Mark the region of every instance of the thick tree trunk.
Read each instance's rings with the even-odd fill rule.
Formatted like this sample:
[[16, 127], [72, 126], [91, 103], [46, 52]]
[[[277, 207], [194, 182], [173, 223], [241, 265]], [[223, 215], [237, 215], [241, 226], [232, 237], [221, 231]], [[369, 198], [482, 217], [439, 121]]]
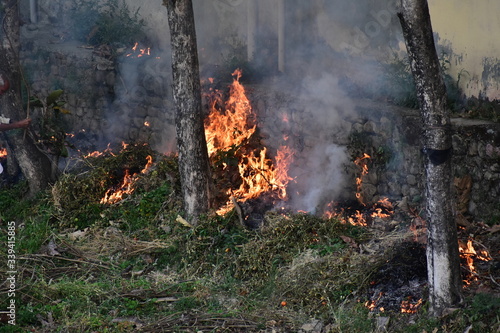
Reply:
[[210, 178], [209, 162], [204, 127], [204, 121], [202, 111], [200, 79], [193, 8], [191, 0], [164, 0], [163, 3], [167, 8], [171, 39], [172, 53], [173, 91], [174, 100], [177, 109], [176, 116], [177, 145], [179, 157], [179, 164], [185, 212], [194, 224], [199, 215], [208, 212], [209, 206], [210, 188], [209, 184]]
[[399, 16], [410, 60], [412, 73], [414, 78], [424, 126], [423, 141], [425, 155], [426, 187], [426, 215], [428, 227], [427, 261], [429, 285], [429, 297], [431, 313], [435, 316], [440, 316], [446, 308], [455, 307], [462, 302], [460, 266], [456, 223], [453, 212], [452, 202], [451, 155], [452, 151], [450, 118], [446, 103], [446, 90], [441, 72], [435, 47], [427, 0], [402, 0]]
[[[1, 0], [0, 5], [3, 9], [2, 13], [2, 25], [0, 34], [1, 38], [0, 55], [0, 68], [5, 71], [6, 76], [10, 82], [10, 90], [0, 97], [0, 109], [3, 114], [13, 120], [17, 120], [22, 117], [21, 88], [21, 76], [19, 58], [18, 56], [20, 47], [19, 34], [19, 26], [18, 1]], [[38, 149], [29, 133], [24, 133], [25, 130], [15, 130], [5, 133], [8, 143], [16, 158], [23, 173], [29, 184], [29, 195], [33, 196], [48, 186], [55, 178], [53, 171], [51, 159]]]

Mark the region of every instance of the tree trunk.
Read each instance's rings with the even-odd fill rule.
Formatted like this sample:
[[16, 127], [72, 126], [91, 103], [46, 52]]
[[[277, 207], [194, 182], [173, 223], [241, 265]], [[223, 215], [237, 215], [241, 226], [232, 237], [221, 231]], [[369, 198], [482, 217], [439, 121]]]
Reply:
[[176, 106], [176, 123], [177, 145], [179, 157], [179, 165], [185, 212], [192, 223], [196, 223], [197, 218], [200, 214], [207, 213], [209, 208], [210, 186], [210, 169], [204, 127], [201, 98], [201, 90], [195, 27], [192, 0], [164, 0], [163, 3], [167, 8], [171, 39], [172, 53], [173, 95]]
[[[18, 1], [1, 0], [0, 5], [2, 9], [2, 18], [0, 56], [0, 68], [4, 70], [7, 78], [10, 82], [10, 90], [0, 97], [0, 110], [6, 117], [16, 120], [22, 117], [21, 88], [21, 77], [19, 57], [20, 42], [19, 29], [19, 24]], [[56, 178], [53, 172], [52, 163], [50, 158], [38, 149], [30, 135], [23, 130], [14, 130], [6, 133], [6, 139], [17, 160], [22, 171], [29, 184], [29, 195], [32, 196], [44, 189]]]
[[416, 86], [423, 124], [423, 151], [426, 156], [425, 160], [426, 192], [426, 215], [428, 227], [427, 262], [428, 272], [430, 312], [435, 316], [440, 316], [446, 308], [455, 307], [462, 302], [462, 281], [461, 277], [456, 223], [453, 212], [452, 199], [451, 155], [452, 151], [450, 118], [446, 103], [446, 89], [441, 73], [435, 47], [427, 0], [401, 0], [401, 7], [398, 13], [407, 47], [412, 72]]

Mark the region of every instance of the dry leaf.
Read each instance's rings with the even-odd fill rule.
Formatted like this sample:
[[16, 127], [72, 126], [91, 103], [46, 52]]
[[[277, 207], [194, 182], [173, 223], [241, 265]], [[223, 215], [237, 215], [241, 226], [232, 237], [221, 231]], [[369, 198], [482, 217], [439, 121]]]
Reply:
[[186, 220], [179, 215], [178, 215], [176, 219], [176, 221], [187, 227], [192, 228], [193, 226]]
[[341, 235], [340, 238], [352, 248], [358, 248], [358, 244], [351, 238], [350, 237]]
[[69, 233], [62, 236], [67, 236], [70, 240], [74, 241], [82, 238], [86, 236], [88, 229], [88, 228], [83, 229], [85, 230], [78, 230], [74, 232]]

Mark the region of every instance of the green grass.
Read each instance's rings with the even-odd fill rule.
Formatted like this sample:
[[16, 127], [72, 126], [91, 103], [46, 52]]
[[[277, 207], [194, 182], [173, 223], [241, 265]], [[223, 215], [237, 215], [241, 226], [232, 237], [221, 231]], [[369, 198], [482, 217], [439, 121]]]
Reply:
[[[190, 329], [194, 331], [202, 324], [214, 331], [221, 319], [229, 326], [248, 325], [248, 332], [276, 328], [278, 332], [297, 331], [303, 324], [316, 318], [329, 328], [329, 332], [374, 332], [377, 316], [390, 316], [389, 332], [463, 332], [472, 325], [473, 331], [494, 332], [500, 327], [498, 299], [488, 294], [478, 294], [468, 298], [465, 307], [442, 319], [428, 319], [425, 306], [414, 315], [394, 313], [372, 314], [364, 305], [363, 291], [368, 287], [370, 274], [387, 260], [382, 252], [372, 256], [354, 249], [342, 239], [348, 237], [359, 245], [375, 237], [365, 228], [352, 226], [335, 219], [325, 219], [305, 214], [287, 214], [267, 213], [261, 230], [252, 231], [241, 226], [235, 212], [222, 216], [211, 214], [202, 217], [196, 227], [188, 228], [175, 220], [180, 213], [179, 186], [175, 157], [157, 155], [147, 147], [133, 147], [124, 152], [89, 161], [74, 173], [63, 176], [53, 189], [32, 200], [24, 200], [25, 184], [0, 189], [0, 216], [3, 221], [16, 220], [18, 261], [17, 327], [0, 326], [0, 332], [48, 331], [55, 332], [135, 332], [137, 323], [129, 318], [139, 318], [144, 325], [160, 323], [166, 327], [178, 327], [179, 331]], [[141, 170], [146, 154], [154, 154], [155, 167], [137, 179], [135, 191], [120, 203], [105, 205], [99, 203], [109, 183], [107, 179], [101, 186], [91, 185], [107, 178], [124, 164]], [[51, 240], [61, 255], [48, 256], [46, 248]], [[6, 243], [5, 223], [1, 224], [0, 243]], [[82, 233], [74, 239], [75, 232]]]

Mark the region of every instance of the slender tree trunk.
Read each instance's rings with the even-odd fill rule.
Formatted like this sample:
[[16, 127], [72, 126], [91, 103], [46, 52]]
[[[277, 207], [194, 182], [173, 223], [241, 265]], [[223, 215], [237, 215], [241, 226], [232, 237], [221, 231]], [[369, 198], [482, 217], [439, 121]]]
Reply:
[[450, 118], [446, 103], [446, 89], [441, 73], [435, 47], [427, 0], [402, 0], [400, 10], [398, 14], [401, 23], [417, 91], [423, 123], [423, 151], [426, 156], [425, 162], [426, 190], [426, 215], [428, 226], [427, 260], [429, 287], [430, 312], [435, 316], [440, 316], [446, 308], [455, 307], [462, 302], [462, 280], [460, 270], [457, 230], [452, 204], [451, 155], [452, 151]]
[[193, 8], [191, 0], [164, 0], [163, 3], [167, 8], [171, 39], [172, 53], [173, 95], [176, 106], [176, 121], [177, 143], [179, 158], [179, 164], [185, 212], [194, 224], [199, 215], [208, 212], [210, 193], [210, 173], [202, 110], [200, 78]]
[[[6, 75], [10, 82], [10, 90], [0, 97], [0, 109], [3, 114], [13, 120], [18, 120], [22, 117], [21, 88], [21, 77], [19, 57], [20, 42], [19, 27], [18, 1], [1, 0], [0, 5], [2, 9], [2, 20], [0, 29], [0, 68], [4, 70]], [[29, 195], [32, 196], [47, 187], [55, 178], [50, 158], [38, 149], [30, 135], [23, 130], [14, 130], [6, 133], [8, 143], [16, 158], [23, 173], [29, 184]]]

